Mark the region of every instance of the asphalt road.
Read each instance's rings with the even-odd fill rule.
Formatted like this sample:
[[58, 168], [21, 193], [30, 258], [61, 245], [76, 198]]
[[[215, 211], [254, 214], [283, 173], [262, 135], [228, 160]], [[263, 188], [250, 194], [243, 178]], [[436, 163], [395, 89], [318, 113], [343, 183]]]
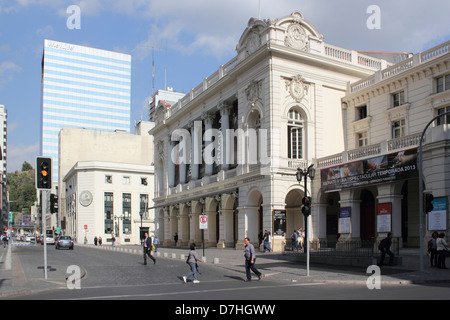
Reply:
[[[211, 307], [210, 314], [231, 312], [223, 305], [254, 301], [264, 304], [270, 303], [296, 305], [292, 300], [403, 300], [426, 299], [437, 300], [450, 298], [449, 284], [394, 286], [385, 286], [380, 290], [369, 290], [366, 286], [356, 285], [334, 284], [308, 281], [300, 282], [277, 280], [267, 277], [259, 281], [244, 282], [245, 272], [238, 272], [207, 264], [200, 264], [199, 284], [195, 284], [190, 281], [184, 285], [181, 277], [189, 272], [189, 268], [185, 261], [158, 257], [155, 265], [150, 259], [147, 265], [143, 265], [143, 260], [140, 256], [119, 252], [106, 251], [81, 247], [77, 247], [73, 250], [55, 250], [53, 246], [48, 246], [48, 281], [54, 283], [58, 289], [48, 289], [38, 293], [14, 298], [22, 300], [50, 300], [55, 299], [72, 300], [151, 300], [154, 305], [159, 299], [169, 303], [167, 313], [174, 313], [188, 301], [200, 303], [215, 300], [216, 304]], [[23, 276], [29, 279], [43, 278], [43, 246], [31, 246], [15, 251], [23, 270]], [[78, 270], [83, 276], [80, 281], [68, 281], [74, 279], [77, 273], [72, 270]], [[189, 312], [184, 309], [179, 312]]]

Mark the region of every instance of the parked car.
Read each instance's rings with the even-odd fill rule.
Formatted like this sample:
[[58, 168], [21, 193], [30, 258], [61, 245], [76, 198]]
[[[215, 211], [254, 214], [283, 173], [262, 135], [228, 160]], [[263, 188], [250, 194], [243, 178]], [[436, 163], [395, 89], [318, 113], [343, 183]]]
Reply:
[[74, 249], [74, 245], [73, 241], [70, 236], [60, 236], [58, 239], [57, 243], [56, 241], [55, 249], [66, 248], [73, 250]]
[[[50, 244], [55, 245], [55, 238], [52, 236], [48, 235], [47, 234], [46, 239], [47, 244]], [[45, 244], [44, 243], [44, 240], [42, 236], [41, 245]]]

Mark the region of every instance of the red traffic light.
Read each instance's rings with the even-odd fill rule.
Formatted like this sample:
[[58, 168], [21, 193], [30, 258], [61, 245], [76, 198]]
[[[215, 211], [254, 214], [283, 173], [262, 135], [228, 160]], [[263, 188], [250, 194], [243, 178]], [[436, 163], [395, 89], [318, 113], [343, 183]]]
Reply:
[[308, 207], [312, 206], [311, 205], [311, 197], [307, 196], [308, 197], [303, 197], [302, 200], [302, 205]]

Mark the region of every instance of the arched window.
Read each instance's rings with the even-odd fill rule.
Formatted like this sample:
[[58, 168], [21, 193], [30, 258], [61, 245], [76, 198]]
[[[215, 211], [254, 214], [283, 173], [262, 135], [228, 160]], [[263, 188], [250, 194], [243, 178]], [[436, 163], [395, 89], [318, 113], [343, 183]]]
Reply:
[[302, 159], [304, 156], [304, 121], [301, 113], [296, 109], [290, 109], [288, 116], [288, 158], [293, 159]]

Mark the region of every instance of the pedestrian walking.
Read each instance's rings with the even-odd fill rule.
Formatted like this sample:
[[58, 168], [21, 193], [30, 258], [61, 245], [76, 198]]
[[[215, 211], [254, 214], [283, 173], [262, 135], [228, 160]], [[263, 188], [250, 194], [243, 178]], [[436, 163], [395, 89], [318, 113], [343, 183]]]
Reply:
[[94, 241], [94, 245], [97, 246], [98, 242], [98, 240], [97, 236], [95, 236]]
[[305, 231], [304, 233], [303, 228], [300, 227], [298, 233], [298, 247], [304, 251], [304, 247]]
[[381, 252], [381, 257], [379, 265], [380, 267], [383, 266], [386, 254], [389, 255], [390, 259], [389, 260], [389, 265], [392, 266], [393, 264], [394, 259], [394, 255], [390, 250], [390, 249], [392, 242], [392, 234], [393, 233], [389, 232], [386, 238], [383, 239], [380, 243], [378, 247], [378, 248]]
[[445, 265], [445, 260], [447, 252], [448, 246], [448, 245], [444, 238], [445, 234], [444, 233], [440, 233], [436, 241], [436, 245], [437, 247], [436, 249], [438, 257], [438, 262], [437, 267], [440, 269], [447, 269]]
[[258, 280], [261, 280], [262, 276], [262, 273], [258, 271], [256, 267], [255, 266], [255, 261], [256, 259], [254, 246], [250, 243], [250, 240], [247, 236], [244, 240], [245, 248], [244, 254], [245, 260], [246, 278], [245, 282], [247, 282], [251, 281], [251, 274], [250, 270], [254, 272], [258, 277]]
[[178, 239], [178, 235], [179, 234], [175, 233], [174, 238], [175, 246], [177, 246]]
[[155, 235], [153, 242], [154, 247], [154, 251], [157, 252], [157, 249], [160, 243], [160, 241], [158, 237], [156, 236]]
[[155, 265], [156, 263], [156, 259], [152, 256], [151, 252], [152, 248], [152, 239], [149, 235], [148, 237], [148, 233], [146, 233], [144, 234], [145, 238], [143, 244], [143, 249], [144, 265], [147, 265], [147, 256], [151, 258], [153, 261]]
[[111, 244], [113, 248], [115, 245], [115, 243], [116, 239], [113, 233], [111, 233], [112, 239], [111, 237], [111, 242], [113, 244]]
[[188, 278], [189, 279], [192, 275], [193, 277], [193, 282], [194, 284], [199, 283], [199, 282], [196, 275], [197, 275], [198, 271], [197, 262], [204, 262], [203, 260], [199, 259], [199, 258], [196, 252], [196, 244], [192, 243], [190, 247], [190, 251], [187, 259], [186, 262], [190, 266], [191, 270], [191, 272], [186, 275], [181, 278], [183, 278], [183, 282], [186, 283]]
[[266, 230], [265, 229], [264, 240], [264, 254], [266, 251], [270, 252], [272, 251], [270, 243], [271, 243], [271, 236], [270, 231]]
[[428, 252], [430, 255], [430, 266], [433, 267], [437, 267], [437, 257], [438, 259], [437, 252], [437, 246], [436, 241], [438, 237], [438, 233], [433, 231], [432, 236], [428, 242]]
[[99, 246], [103, 245], [102, 244], [102, 239], [100, 236], [98, 240]]
[[292, 251], [294, 251], [294, 249], [298, 251], [298, 240], [299, 236], [296, 229], [295, 231], [294, 229], [294, 231], [291, 237], [291, 243]]

